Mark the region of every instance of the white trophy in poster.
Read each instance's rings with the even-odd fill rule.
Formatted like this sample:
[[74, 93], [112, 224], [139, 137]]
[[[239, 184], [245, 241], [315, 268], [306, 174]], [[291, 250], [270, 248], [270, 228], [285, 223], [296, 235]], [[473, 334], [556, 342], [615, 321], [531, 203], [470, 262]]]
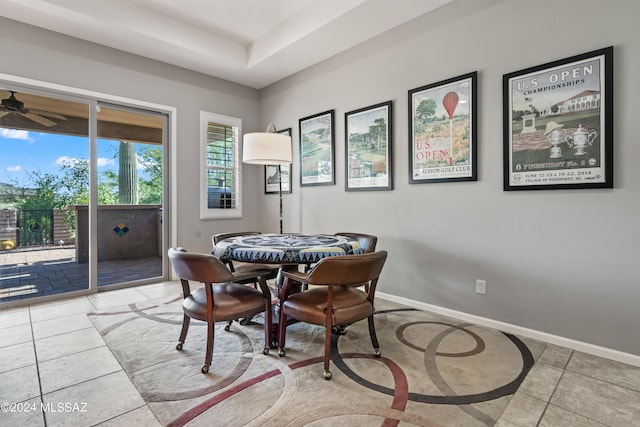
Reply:
[[563, 124], [559, 124], [553, 121], [547, 123], [546, 129], [544, 134], [552, 145], [550, 152], [550, 158], [561, 158], [562, 156], [561, 148], [559, 146], [563, 141], [565, 137], [564, 131], [560, 130], [565, 126]]
[[569, 135], [565, 135], [565, 139], [569, 146], [575, 149], [575, 155], [578, 156], [584, 155], [587, 153], [585, 151], [586, 147], [591, 145], [597, 136], [597, 132], [594, 130], [590, 131], [590, 132], [585, 129], [582, 124], [579, 124], [578, 128], [573, 134]]

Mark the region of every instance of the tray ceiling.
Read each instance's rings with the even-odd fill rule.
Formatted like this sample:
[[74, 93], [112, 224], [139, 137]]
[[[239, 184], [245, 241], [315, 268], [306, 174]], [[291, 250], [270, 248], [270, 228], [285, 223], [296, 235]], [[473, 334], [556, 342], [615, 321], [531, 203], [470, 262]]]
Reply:
[[452, 1], [448, 0], [328, 0], [122, 0], [97, 1], [75, 0], [0, 0], [0, 15], [10, 19], [220, 78], [255, 88], [261, 88], [308, 67]]

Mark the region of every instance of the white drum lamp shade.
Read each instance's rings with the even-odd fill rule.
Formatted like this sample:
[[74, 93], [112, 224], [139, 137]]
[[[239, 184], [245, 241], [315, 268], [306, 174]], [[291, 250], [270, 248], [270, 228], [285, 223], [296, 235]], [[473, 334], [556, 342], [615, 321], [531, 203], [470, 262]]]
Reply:
[[292, 163], [292, 155], [291, 138], [290, 136], [273, 132], [260, 132], [256, 133], [248, 133], [243, 136], [243, 163], [253, 164], [276, 165], [288, 164]]

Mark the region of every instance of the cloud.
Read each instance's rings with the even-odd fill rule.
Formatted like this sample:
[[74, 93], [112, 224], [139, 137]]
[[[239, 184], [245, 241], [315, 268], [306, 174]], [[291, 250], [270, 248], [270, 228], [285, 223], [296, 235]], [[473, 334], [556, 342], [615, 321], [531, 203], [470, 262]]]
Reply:
[[62, 156], [57, 159], [56, 159], [54, 163], [59, 166], [69, 165], [73, 165], [76, 161], [80, 160], [80, 159], [68, 157], [69, 156]]
[[9, 139], [17, 139], [30, 141], [31, 139], [28, 131], [11, 129], [0, 128], [0, 136]]
[[7, 172], [18, 172], [22, 170], [22, 166], [20, 165], [16, 165], [14, 166], [10, 166], [6, 168]]
[[144, 157], [140, 156], [141, 155], [136, 154], [136, 169], [139, 170], [144, 170], [145, 165], [145, 161]]
[[[86, 161], [86, 159], [82, 159], [65, 156], [60, 156], [54, 163], [59, 166], [70, 165], [72, 166], [75, 163], [79, 161]], [[97, 166], [100, 167], [109, 166], [114, 164], [114, 160], [110, 158], [97, 158]]]
[[97, 166], [100, 167], [109, 166], [114, 164], [114, 160], [111, 158], [98, 158], [97, 161]]

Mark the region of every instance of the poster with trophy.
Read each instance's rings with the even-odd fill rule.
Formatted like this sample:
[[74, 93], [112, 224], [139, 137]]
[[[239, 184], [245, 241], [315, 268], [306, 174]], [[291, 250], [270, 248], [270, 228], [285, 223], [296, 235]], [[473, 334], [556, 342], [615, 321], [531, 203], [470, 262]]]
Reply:
[[612, 156], [613, 138], [612, 128], [613, 100], [612, 76], [613, 70], [613, 47], [603, 49], [515, 72], [503, 76], [504, 154], [504, 190], [565, 189], [588, 188], [613, 188], [613, 160]]

